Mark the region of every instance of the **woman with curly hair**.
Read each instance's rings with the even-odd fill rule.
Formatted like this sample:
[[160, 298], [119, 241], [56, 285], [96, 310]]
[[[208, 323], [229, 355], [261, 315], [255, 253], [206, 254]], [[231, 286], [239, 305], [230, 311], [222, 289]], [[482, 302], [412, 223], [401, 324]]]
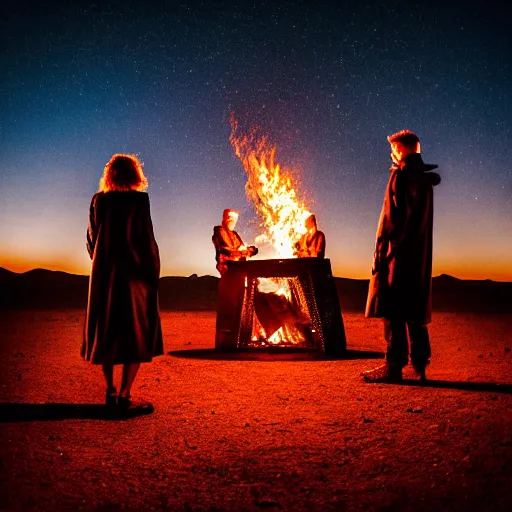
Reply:
[[[90, 207], [89, 224], [87, 234], [87, 247], [92, 263], [82, 356], [93, 364], [101, 364], [106, 381], [106, 404], [125, 410], [141, 407], [152, 410], [151, 404], [137, 404], [131, 400], [131, 388], [141, 363], [151, 361], [153, 357], [163, 354], [163, 344], [158, 306], [158, 285], [160, 269], [159, 250], [154, 236], [150, 212], [149, 198], [146, 192], [147, 183], [141, 164], [136, 156], [115, 154], [105, 166], [98, 193], [93, 196]], [[114, 365], [123, 365], [121, 384], [119, 394], [114, 384]]]

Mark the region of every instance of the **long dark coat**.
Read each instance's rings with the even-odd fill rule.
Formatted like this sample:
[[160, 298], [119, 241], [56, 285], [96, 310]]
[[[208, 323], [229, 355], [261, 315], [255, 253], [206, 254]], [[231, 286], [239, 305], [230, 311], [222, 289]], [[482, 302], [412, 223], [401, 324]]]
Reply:
[[392, 167], [387, 187], [376, 236], [376, 244], [372, 271], [366, 308], [366, 317], [398, 318], [420, 322], [424, 325], [431, 322], [431, 284], [432, 262], [433, 206], [433, 186], [440, 184], [440, 176], [436, 173], [429, 172], [438, 166], [424, 164], [419, 153], [407, 155], [405, 160], [406, 164], [403, 168]]
[[163, 354], [163, 344], [158, 306], [158, 284], [160, 269], [159, 250], [154, 237], [150, 211], [149, 199], [146, 193], [131, 191], [98, 193], [92, 198], [87, 236], [87, 248], [92, 261], [84, 339], [81, 352], [83, 358], [95, 364], [119, 364], [151, 361], [152, 357]]

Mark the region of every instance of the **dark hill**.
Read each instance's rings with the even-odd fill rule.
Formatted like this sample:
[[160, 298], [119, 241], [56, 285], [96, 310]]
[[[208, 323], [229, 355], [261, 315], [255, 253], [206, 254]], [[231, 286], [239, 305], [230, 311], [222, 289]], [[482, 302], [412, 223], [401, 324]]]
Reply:
[[163, 310], [215, 310], [217, 297], [218, 277], [206, 276], [198, 277], [194, 275], [190, 277], [162, 277], [160, 280], [159, 296], [160, 300], [160, 308]]
[[[86, 308], [88, 289], [88, 276], [68, 274], [64, 272], [37, 269], [21, 274], [14, 273], [0, 267], [0, 309], [62, 309], [69, 308], [82, 309]], [[493, 282], [488, 280], [478, 281], [467, 281], [444, 275], [433, 278], [433, 309], [439, 311], [486, 313], [512, 313], [512, 283]], [[160, 306], [162, 310], [216, 310], [218, 277], [193, 275], [189, 277], [163, 277], [160, 281]], [[342, 310], [364, 312], [369, 280], [335, 278]]]
[[88, 276], [76, 275], [58, 271], [51, 271], [43, 269], [36, 269], [20, 274], [5, 275], [0, 272], [0, 308], [17, 309], [47, 309], [70, 308], [84, 308], [87, 302], [88, 286]]

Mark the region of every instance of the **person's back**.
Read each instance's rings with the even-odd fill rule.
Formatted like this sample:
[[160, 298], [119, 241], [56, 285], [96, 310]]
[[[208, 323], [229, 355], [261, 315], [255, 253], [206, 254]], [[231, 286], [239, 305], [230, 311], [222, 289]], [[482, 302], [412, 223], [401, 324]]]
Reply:
[[[112, 191], [96, 193], [91, 204], [91, 229], [88, 237], [94, 244], [94, 249], [101, 261], [103, 266], [110, 267], [116, 266], [132, 272], [137, 270], [149, 278], [158, 276], [160, 267], [158, 249], [154, 238], [149, 209], [149, 196], [146, 192], [131, 191], [125, 192]], [[96, 261], [93, 257], [93, 266]]]
[[[160, 268], [159, 251], [153, 232], [148, 195], [144, 191], [148, 186], [139, 160], [131, 155], [114, 155], [105, 167], [103, 176], [100, 182], [100, 191], [93, 196], [90, 207], [87, 234], [87, 248], [92, 261], [87, 312], [81, 354], [85, 360], [102, 365], [107, 384], [106, 405], [119, 405], [122, 410], [133, 406], [130, 396], [131, 387], [141, 363], [151, 361], [153, 357], [163, 354], [163, 344], [158, 305], [158, 284]], [[119, 397], [113, 382], [113, 365], [123, 365], [123, 375]]]

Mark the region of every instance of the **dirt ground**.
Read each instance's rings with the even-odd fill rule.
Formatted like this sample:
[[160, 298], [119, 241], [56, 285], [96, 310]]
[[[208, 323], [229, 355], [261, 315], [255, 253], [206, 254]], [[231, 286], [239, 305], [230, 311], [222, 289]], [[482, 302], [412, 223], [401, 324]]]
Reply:
[[508, 510], [512, 497], [512, 316], [488, 316], [435, 314], [431, 330], [433, 357], [427, 387], [408, 380], [402, 385], [364, 384], [359, 373], [380, 363], [375, 353], [383, 350], [380, 322], [366, 320], [359, 314], [344, 314], [349, 351], [347, 360], [327, 360], [310, 353], [270, 354], [263, 353], [219, 356], [213, 350], [215, 313], [162, 313], [166, 354], [143, 366], [132, 393], [155, 404], [155, 413], [122, 421], [110, 421], [103, 413], [104, 386], [100, 369], [84, 362], [78, 357], [84, 316], [83, 311], [0, 312], [0, 510], [263, 510]]

